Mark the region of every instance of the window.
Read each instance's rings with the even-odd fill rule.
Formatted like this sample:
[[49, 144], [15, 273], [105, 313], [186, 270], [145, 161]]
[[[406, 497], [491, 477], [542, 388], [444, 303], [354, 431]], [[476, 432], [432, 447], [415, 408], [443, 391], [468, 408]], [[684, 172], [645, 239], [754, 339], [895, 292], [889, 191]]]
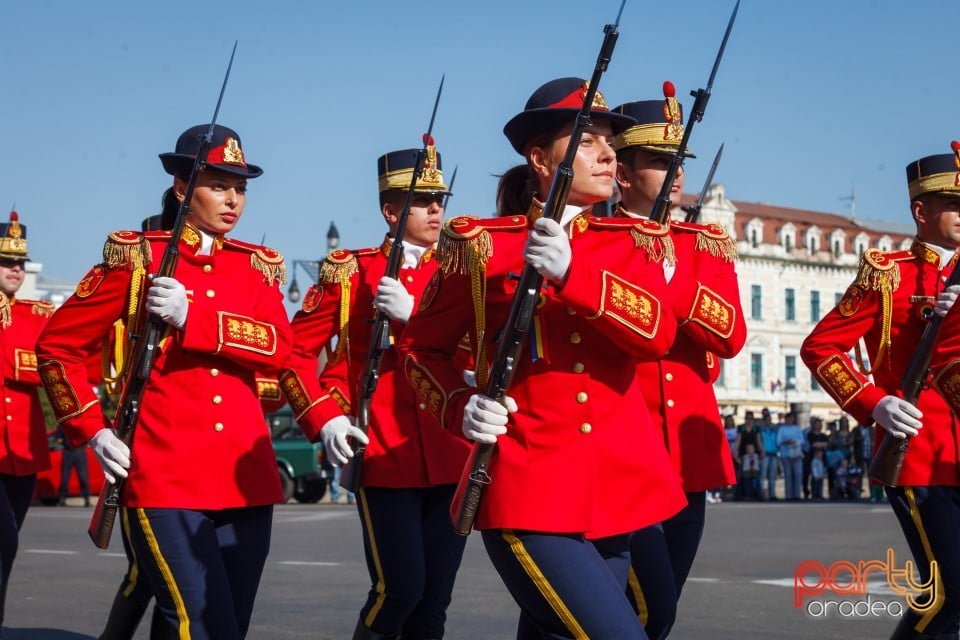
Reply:
[[811, 391], [820, 391], [821, 388], [817, 380], [815, 375], [810, 375], [810, 385]]
[[785, 355], [784, 378], [784, 384], [789, 388], [791, 384], [796, 388], [797, 368], [796, 355]]
[[754, 320], [762, 320], [762, 297], [760, 285], [751, 285], [751, 318]]
[[820, 318], [820, 292], [815, 290], [810, 292], [810, 322], [818, 322]]
[[843, 294], [842, 292], [835, 292], [834, 297], [834, 306], [838, 306], [841, 300], [842, 300]]
[[785, 321], [796, 321], [795, 298], [795, 290], [792, 288], [785, 288]]
[[719, 374], [717, 379], [715, 383], [716, 386], [725, 387], [725, 370], [724, 361], [716, 357], [716, 365], [719, 370]]
[[754, 353], [750, 355], [751, 363], [751, 388], [756, 389], [763, 389], [763, 377], [762, 354]]

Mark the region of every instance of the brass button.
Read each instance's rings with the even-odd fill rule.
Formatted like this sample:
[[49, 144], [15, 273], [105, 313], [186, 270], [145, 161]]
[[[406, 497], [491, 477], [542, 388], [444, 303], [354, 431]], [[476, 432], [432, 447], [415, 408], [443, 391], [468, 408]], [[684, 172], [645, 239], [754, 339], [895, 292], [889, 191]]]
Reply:
[[210, 371], [211, 376], [216, 377], [220, 374], [220, 371], [216, 368], [212, 368]]
[[420, 410], [425, 410], [426, 408], [426, 407], [425, 403], [419, 403], [418, 407], [419, 407]]
[[578, 362], [573, 365], [572, 369], [574, 373], [582, 373], [585, 369], [585, 367], [583, 363]]
[[589, 423], [584, 423], [580, 426], [579, 430], [581, 434], [589, 434], [592, 430], [592, 425]]
[[674, 377], [672, 373], [667, 373], [665, 376], [666, 381], [672, 381]]
[[223, 431], [224, 427], [223, 423], [218, 422], [214, 426], [214, 431], [219, 432]]
[[212, 289], [208, 289], [205, 294], [207, 298], [212, 298], [216, 295], [214, 290]]
[[406, 279], [408, 283], [409, 282], [413, 282], [414, 281], [414, 277], [408, 275]]
[[568, 314], [569, 315], [576, 315], [577, 312], [572, 308], [568, 307], [566, 307], [566, 311]]
[[12, 420], [12, 416], [8, 415], [6, 416], [6, 420], [10, 421]]
[[542, 309], [546, 306], [547, 302], [547, 298], [545, 295], [541, 294], [538, 297], [538, 299], [536, 307], [538, 309]]
[[8, 397], [6, 397], [5, 400], [6, 403], [8, 403], [12, 402], [12, 398]]
[[581, 335], [577, 332], [572, 332], [569, 337], [569, 341], [573, 344], [579, 344], [581, 341]]
[[206, 264], [208, 265], [204, 265], [202, 269], [204, 273], [210, 273], [213, 269], [212, 265]]
[[581, 404], [583, 404], [587, 402], [588, 398], [588, 394], [585, 392], [579, 392], [576, 397], [576, 401]]
[[213, 396], [212, 401], [215, 405], [218, 405], [222, 403], [222, 398], [220, 395], [217, 395]]
[[673, 408], [675, 406], [675, 402], [671, 399], [668, 399], [666, 404], [669, 408]]

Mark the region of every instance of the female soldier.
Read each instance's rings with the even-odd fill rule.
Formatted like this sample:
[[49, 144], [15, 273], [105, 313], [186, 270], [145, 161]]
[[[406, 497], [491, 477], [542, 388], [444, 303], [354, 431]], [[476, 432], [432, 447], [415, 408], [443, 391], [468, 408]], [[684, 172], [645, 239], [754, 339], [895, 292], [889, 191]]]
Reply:
[[[588, 215], [591, 205], [611, 197], [615, 167], [611, 137], [634, 122], [631, 118], [609, 112], [599, 92], [591, 106], [591, 121], [578, 146], [566, 208], [559, 222], [542, 217], [542, 204], [570, 140], [570, 131], [587, 89], [584, 79], [564, 77], [541, 86], [503, 130], [515, 150], [526, 158], [526, 175], [517, 192], [499, 194], [500, 204], [524, 202], [528, 211], [491, 219], [454, 218], [444, 227], [438, 250], [440, 269], [399, 341], [403, 367], [420, 400], [446, 428], [479, 442], [498, 443], [490, 469], [491, 481], [476, 519], [490, 558], [522, 611], [522, 633], [534, 627], [543, 637], [646, 638], [626, 596], [629, 533], [672, 516], [685, 504], [683, 494], [659, 436], [654, 432], [635, 378], [636, 357], [660, 358], [673, 340], [677, 321], [659, 302], [666, 288], [660, 263], [654, 259], [666, 230], [650, 221], [603, 219]], [[529, 347], [517, 364], [510, 396], [501, 405], [464, 383], [452, 361], [461, 337], [469, 334], [480, 388], [485, 388], [487, 367], [509, 309], [524, 260], [546, 279], [532, 325]]]
[[[247, 180], [261, 175], [261, 168], [246, 163], [237, 133], [218, 124], [214, 132], [206, 167], [199, 175], [179, 244], [180, 256], [174, 277], [151, 277], [170, 238], [170, 232], [113, 232], [104, 246], [104, 261], [87, 274], [41, 336], [38, 345], [39, 370], [59, 423], [73, 443], [89, 442], [109, 481], [126, 476], [119, 515], [129, 528], [132, 546], [168, 625], [185, 638], [244, 638], [269, 546], [273, 505], [282, 498], [270, 439], [263, 422], [254, 371], [275, 374], [289, 353], [291, 334], [278, 283], [286, 279], [282, 257], [272, 250], [227, 238], [243, 213]], [[133, 454], [106, 424], [99, 405], [86, 381], [84, 365], [116, 320], [125, 320], [131, 333], [142, 324], [146, 309], [169, 325], [142, 398]], [[207, 124], [183, 132], [174, 152], [160, 155], [179, 201], [185, 199], [188, 177]]]

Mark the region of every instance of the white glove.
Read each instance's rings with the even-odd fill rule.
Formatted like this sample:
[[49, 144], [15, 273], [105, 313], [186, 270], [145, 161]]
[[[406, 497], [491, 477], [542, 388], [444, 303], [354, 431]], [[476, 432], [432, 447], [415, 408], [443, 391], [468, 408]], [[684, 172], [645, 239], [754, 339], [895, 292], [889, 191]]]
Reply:
[[369, 443], [368, 437], [358, 428], [354, 424], [354, 418], [345, 416], [338, 416], [328, 421], [321, 429], [321, 437], [327, 457], [334, 466], [341, 466], [347, 463], [354, 453], [347, 441], [347, 437], [352, 437], [365, 445]]
[[571, 260], [571, 249], [569, 240], [560, 224], [550, 218], [540, 218], [534, 224], [533, 228], [528, 236], [523, 255], [524, 259], [546, 279], [555, 282], [562, 282], [565, 278], [569, 269]]
[[399, 280], [383, 276], [379, 282], [374, 300], [374, 306], [393, 320], [405, 323], [409, 320], [414, 305], [413, 298]]
[[474, 394], [469, 399], [464, 411], [462, 430], [465, 436], [469, 439], [488, 444], [495, 444], [498, 435], [507, 433], [508, 413], [517, 412], [517, 404], [511, 397], [505, 396], [503, 405], [483, 394]]
[[943, 317], [948, 313], [960, 294], [960, 285], [952, 285], [941, 292], [938, 296], [934, 307], [934, 311], [938, 316]]
[[116, 482], [118, 478], [127, 478], [127, 470], [130, 466], [130, 449], [116, 434], [111, 428], [103, 428], [94, 435], [88, 442], [98, 461], [108, 482], [112, 484]]
[[178, 281], [170, 277], [154, 277], [150, 286], [146, 302], [146, 309], [159, 317], [168, 324], [178, 329], [183, 329], [186, 321], [188, 304], [185, 287]]
[[919, 420], [924, 416], [920, 410], [905, 400], [892, 395], [887, 395], [880, 400], [874, 408], [871, 415], [875, 422], [885, 428], [891, 436], [901, 439], [911, 436], [916, 436], [923, 425]]

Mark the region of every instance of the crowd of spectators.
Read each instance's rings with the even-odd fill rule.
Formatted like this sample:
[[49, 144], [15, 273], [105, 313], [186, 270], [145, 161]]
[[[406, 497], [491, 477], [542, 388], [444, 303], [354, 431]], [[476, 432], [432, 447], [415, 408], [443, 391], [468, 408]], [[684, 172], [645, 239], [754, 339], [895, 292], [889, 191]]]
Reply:
[[882, 502], [885, 498], [881, 487], [871, 485], [866, 475], [873, 449], [873, 428], [857, 425], [851, 429], [849, 419], [844, 417], [830, 423], [826, 429], [822, 419], [816, 416], [810, 417], [808, 426], [798, 425], [795, 413], [787, 411], [782, 417], [764, 407], [758, 420], [753, 411], [746, 411], [743, 424], [737, 425], [733, 416], [725, 416], [724, 423], [737, 477], [736, 485], [708, 493], [707, 502], [716, 502], [724, 499], [769, 501], [838, 500]]

